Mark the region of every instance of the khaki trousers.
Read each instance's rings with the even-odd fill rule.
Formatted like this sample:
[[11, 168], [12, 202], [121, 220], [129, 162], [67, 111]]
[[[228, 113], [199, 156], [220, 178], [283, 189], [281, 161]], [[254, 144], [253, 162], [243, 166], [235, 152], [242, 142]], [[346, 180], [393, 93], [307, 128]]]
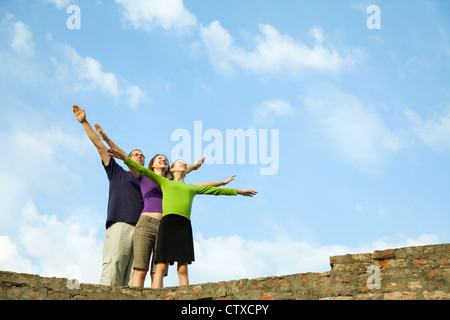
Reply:
[[113, 224], [107, 229], [104, 241], [103, 250], [103, 263], [100, 283], [103, 285], [116, 286], [130, 286], [134, 271], [132, 266], [134, 258], [133, 249], [133, 235], [135, 227], [133, 225], [126, 223], [118, 222]]

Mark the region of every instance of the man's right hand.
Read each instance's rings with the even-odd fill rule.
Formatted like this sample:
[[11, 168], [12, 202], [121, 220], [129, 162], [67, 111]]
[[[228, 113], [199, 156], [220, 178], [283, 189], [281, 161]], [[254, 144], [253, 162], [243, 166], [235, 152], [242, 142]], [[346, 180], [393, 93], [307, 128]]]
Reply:
[[73, 105], [73, 111], [77, 120], [81, 123], [84, 123], [82, 122], [86, 121], [86, 115], [84, 109], [79, 108], [77, 105]]

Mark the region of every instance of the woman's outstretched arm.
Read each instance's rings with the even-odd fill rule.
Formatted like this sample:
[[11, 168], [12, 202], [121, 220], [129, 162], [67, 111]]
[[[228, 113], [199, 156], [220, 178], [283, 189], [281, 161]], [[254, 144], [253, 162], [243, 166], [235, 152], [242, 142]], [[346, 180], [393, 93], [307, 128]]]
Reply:
[[219, 187], [227, 184], [233, 180], [236, 176], [235, 174], [227, 179], [222, 181], [212, 182], [205, 182], [195, 183], [192, 185], [201, 186], [208, 186]]
[[219, 195], [224, 195], [231, 196], [240, 195], [245, 196], [252, 197], [257, 194], [257, 192], [253, 190], [248, 189], [248, 190], [237, 189], [223, 188], [208, 186], [195, 186], [197, 194]]
[[257, 191], [251, 190], [244, 190], [238, 189], [237, 192], [237, 194], [244, 196], [252, 197], [257, 194]]

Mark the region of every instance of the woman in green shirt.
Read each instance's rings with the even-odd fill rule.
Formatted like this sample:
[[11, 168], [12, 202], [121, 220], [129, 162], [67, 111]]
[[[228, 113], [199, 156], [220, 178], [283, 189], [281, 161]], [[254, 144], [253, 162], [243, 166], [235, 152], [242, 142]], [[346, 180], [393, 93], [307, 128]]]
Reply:
[[181, 159], [174, 162], [170, 169], [173, 180], [160, 176], [130, 159], [126, 154], [113, 149], [108, 149], [108, 152], [113, 156], [124, 161], [128, 167], [135, 170], [160, 185], [163, 193], [163, 213], [159, 228], [155, 262], [157, 265], [152, 288], [160, 288], [162, 285], [162, 280], [169, 263], [171, 265], [177, 260], [177, 271], [179, 278], [180, 285], [189, 285], [187, 265], [194, 261], [194, 254], [192, 230], [190, 218], [193, 199], [198, 194], [223, 195], [240, 195], [253, 197], [257, 192], [253, 190], [245, 190], [213, 187], [207, 186], [198, 186], [191, 184], [185, 184], [183, 181], [187, 171], [187, 164]]

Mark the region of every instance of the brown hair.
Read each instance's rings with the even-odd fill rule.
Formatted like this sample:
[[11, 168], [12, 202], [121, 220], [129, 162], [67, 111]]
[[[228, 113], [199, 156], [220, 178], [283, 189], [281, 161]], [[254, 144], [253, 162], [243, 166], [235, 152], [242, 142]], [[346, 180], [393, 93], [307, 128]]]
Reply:
[[[167, 157], [165, 155], [161, 154], [156, 154], [150, 161], [149, 166], [148, 164], [148, 169], [149, 169], [153, 171], [155, 170], [152, 167], [154, 162], [156, 158], [156, 157], [160, 156], [164, 156], [167, 160], [168, 161]], [[167, 178], [169, 178], [170, 174], [170, 170], [168, 169], [167, 168], [163, 176]]]
[[170, 169], [172, 169], [177, 161], [181, 160], [185, 162], [183, 159], [179, 158], [180, 159], [175, 160], [170, 167], [169, 171], [171, 172], [169, 172], [170, 174], [170, 178], [173, 179], [173, 174], [171, 170]]

